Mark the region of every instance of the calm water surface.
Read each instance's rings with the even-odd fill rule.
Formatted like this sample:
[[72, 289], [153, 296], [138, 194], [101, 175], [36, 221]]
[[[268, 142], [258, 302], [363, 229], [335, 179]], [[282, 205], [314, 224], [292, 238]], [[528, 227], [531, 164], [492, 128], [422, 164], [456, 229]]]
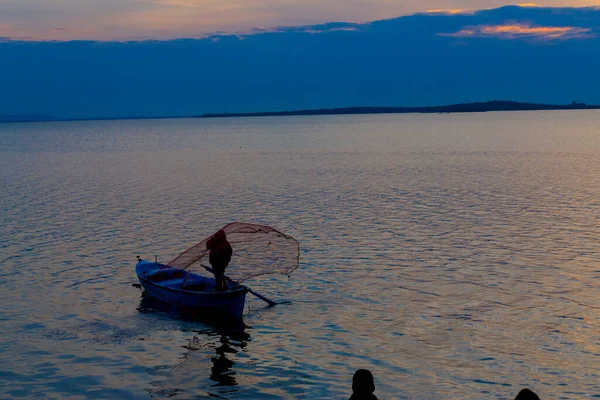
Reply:
[[[343, 399], [349, 397], [353, 371], [362, 367], [374, 372], [379, 399], [508, 399], [527, 386], [546, 399], [600, 397], [600, 112], [591, 111], [439, 115], [343, 116], [199, 120], [115, 121], [17, 124], [0, 124], [0, 355], [0, 398], [93, 398]], [[301, 242], [301, 267], [289, 278], [258, 278], [247, 283], [258, 292], [291, 303], [269, 308], [250, 296], [243, 326], [224, 326], [172, 317], [151, 307], [133, 286], [135, 255], [165, 262], [232, 220], [273, 225]]]

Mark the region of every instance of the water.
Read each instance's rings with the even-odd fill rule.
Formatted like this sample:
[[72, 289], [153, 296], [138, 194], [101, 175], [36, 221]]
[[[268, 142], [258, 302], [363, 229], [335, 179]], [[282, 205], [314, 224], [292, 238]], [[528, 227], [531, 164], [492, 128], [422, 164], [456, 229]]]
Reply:
[[[438, 115], [337, 116], [203, 120], [108, 121], [0, 125], [0, 353], [0, 398], [110, 398], [341, 399], [349, 397], [352, 373], [360, 367], [372, 370], [380, 399], [454, 399], [513, 398], [522, 387], [530, 387], [543, 398], [600, 398], [600, 112], [592, 111]], [[149, 306], [133, 286], [135, 255], [165, 262], [232, 220], [273, 225], [301, 242], [301, 266], [291, 277], [250, 280], [253, 290], [291, 303], [270, 308], [249, 295], [243, 326], [224, 326], [172, 317]]]

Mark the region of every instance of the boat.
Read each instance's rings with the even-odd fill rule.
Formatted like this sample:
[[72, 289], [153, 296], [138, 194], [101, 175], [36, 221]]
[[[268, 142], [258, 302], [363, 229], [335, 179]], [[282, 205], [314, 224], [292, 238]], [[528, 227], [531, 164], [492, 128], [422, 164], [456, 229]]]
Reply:
[[[268, 226], [241, 222], [234, 222], [225, 226], [214, 234], [195, 244], [166, 264], [143, 260], [138, 256], [136, 267], [136, 274], [145, 295], [172, 306], [171, 315], [175, 310], [200, 312], [202, 316], [213, 318], [228, 316], [242, 317], [246, 296], [248, 292], [264, 301], [270, 306], [280, 304], [254, 291], [242, 284], [245, 280], [269, 274], [284, 274], [288, 276], [299, 266], [299, 243], [294, 238]], [[218, 233], [223, 234], [232, 247], [233, 251], [232, 263], [227, 267], [228, 276], [223, 276], [227, 282], [225, 290], [216, 291], [216, 279], [191, 272], [192, 268], [213, 273], [212, 267], [207, 267], [204, 263], [210, 260], [210, 241]]]
[[139, 259], [136, 265], [136, 274], [142, 287], [147, 295], [182, 310], [189, 310], [213, 317], [228, 316], [241, 317], [244, 311], [246, 295], [249, 290], [246, 286], [231, 281], [224, 291], [215, 291], [215, 279], [207, 277], [188, 271], [155, 262]]

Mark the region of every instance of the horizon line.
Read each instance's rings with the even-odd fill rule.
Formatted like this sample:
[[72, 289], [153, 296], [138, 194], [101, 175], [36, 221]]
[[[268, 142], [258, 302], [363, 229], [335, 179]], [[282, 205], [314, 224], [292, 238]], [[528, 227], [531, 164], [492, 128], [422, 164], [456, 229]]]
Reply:
[[[207, 113], [201, 114], [172, 116], [117, 116], [78, 118], [63, 118], [40, 114], [14, 114], [0, 115], [0, 123], [66, 122], [132, 120], [173, 119], [197, 119], [230, 118], [297, 116], [339, 115], [414, 114], [433, 114], [440, 113], [444, 114], [463, 113], [498, 112], [525, 111], [591, 110], [600, 108], [600, 104], [590, 104], [575, 101], [565, 104], [536, 103], [532, 102], [505, 100], [490, 100], [484, 101], [428, 106], [357, 106], [311, 109], [288, 110], [280, 111]], [[499, 107], [484, 107], [494, 105]]]

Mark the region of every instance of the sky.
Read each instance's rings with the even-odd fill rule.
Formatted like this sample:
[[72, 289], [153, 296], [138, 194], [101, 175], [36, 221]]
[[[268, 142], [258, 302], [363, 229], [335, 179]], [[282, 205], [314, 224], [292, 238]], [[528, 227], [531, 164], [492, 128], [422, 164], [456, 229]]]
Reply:
[[[578, 102], [600, 105], [600, 6], [554, 7], [528, 5], [495, 7], [493, 1], [445, 0], [436, 1], [346, 0], [321, 0], [319, 8], [310, 0], [299, 2], [177, 0], [0, 0], [0, 24], [5, 30], [0, 38], [0, 115], [45, 115], [63, 119], [193, 116], [206, 113], [279, 111], [360, 106], [425, 106], [496, 100], [508, 100], [555, 104]], [[192, 22], [198, 15], [211, 21], [196, 24], [196, 34], [191, 34]], [[424, 12], [394, 16], [403, 10], [419, 10]], [[9, 26], [19, 27], [18, 34]]]
[[[334, 21], [367, 22], [380, 19], [387, 19], [429, 10], [452, 9], [472, 10], [498, 7], [508, 4], [505, 0], [262, 0], [0, 0], [0, 37], [30, 40], [130, 40], [156, 39], [163, 40], [186, 37], [198, 38], [214, 32], [246, 32], [256, 27], [269, 28], [281, 26], [308, 25]], [[576, 7], [594, 5], [599, 5], [600, 1], [580, 0], [545, 0], [541, 5]]]

